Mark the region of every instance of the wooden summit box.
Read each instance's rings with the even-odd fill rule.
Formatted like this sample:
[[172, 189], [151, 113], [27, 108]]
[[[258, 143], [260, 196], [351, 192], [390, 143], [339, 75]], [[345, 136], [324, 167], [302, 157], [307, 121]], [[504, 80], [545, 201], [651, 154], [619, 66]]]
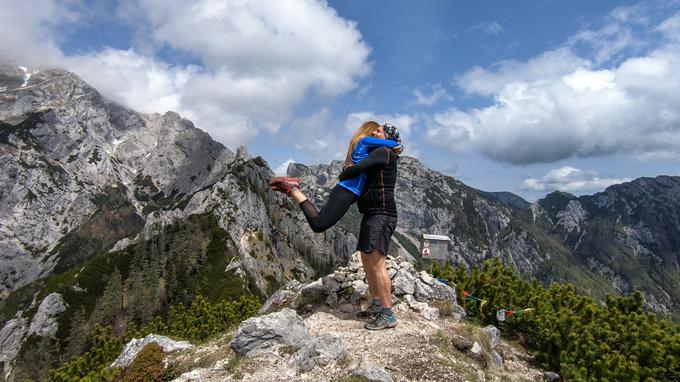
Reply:
[[420, 252], [422, 259], [441, 260], [448, 260], [448, 247], [450, 240], [448, 236], [429, 234], [423, 234], [421, 239]]

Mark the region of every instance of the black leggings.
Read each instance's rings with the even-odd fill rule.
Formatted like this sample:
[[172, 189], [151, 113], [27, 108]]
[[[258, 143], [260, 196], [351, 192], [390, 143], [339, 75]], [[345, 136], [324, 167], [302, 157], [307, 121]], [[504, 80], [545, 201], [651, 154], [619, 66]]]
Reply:
[[336, 224], [344, 215], [352, 204], [358, 199], [358, 196], [343, 187], [336, 185], [331, 191], [328, 200], [319, 213], [313, 204], [308, 200], [303, 201], [299, 205], [313, 231], [319, 233], [324, 231]]

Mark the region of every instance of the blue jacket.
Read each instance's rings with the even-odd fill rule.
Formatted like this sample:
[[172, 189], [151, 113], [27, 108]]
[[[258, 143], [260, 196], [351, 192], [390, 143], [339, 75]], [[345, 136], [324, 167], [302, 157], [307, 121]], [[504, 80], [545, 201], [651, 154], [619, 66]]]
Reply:
[[[368, 156], [370, 152], [379, 147], [384, 147], [393, 148], [399, 145], [397, 142], [392, 140], [380, 139], [369, 137], [365, 137], [358, 142], [356, 147], [353, 151], [351, 156], [352, 164], [356, 165], [357, 164]], [[337, 184], [358, 196], [362, 196], [361, 195], [365, 186], [366, 176], [363, 172], [356, 177], [338, 182]]]

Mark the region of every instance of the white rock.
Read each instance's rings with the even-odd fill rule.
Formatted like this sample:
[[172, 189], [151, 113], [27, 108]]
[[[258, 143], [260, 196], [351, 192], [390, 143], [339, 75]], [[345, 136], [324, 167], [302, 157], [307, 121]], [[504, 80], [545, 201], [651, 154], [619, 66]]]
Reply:
[[340, 290], [341, 284], [332, 276], [326, 276], [322, 278], [322, 284], [324, 291], [326, 294], [330, 294], [335, 293]]
[[482, 353], [483, 349], [481, 345], [476, 341], [475, 341], [471, 350], [471, 352], [478, 355]]
[[414, 296], [417, 300], [422, 302], [430, 300], [434, 296], [434, 292], [432, 288], [427, 284], [421, 280], [417, 279], [414, 283]]
[[376, 382], [393, 382], [393, 380], [389, 374], [382, 368], [368, 361], [362, 360], [356, 369], [352, 370], [350, 375], [353, 375], [365, 378], [367, 381]]
[[499, 369], [503, 367], [503, 359], [500, 355], [496, 350], [493, 350], [492, 349], [491, 354], [492, 361], [495, 367]]
[[332, 276], [336, 281], [340, 283], [344, 283], [346, 279], [346, 275], [342, 273], [338, 272], [335, 272]]
[[304, 372], [312, 370], [316, 365], [325, 365], [330, 363], [339, 361], [347, 357], [347, 350], [340, 338], [328, 333], [323, 333], [311, 340], [295, 354], [293, 362], [297, 370]]
[[21, 317], [21, 311], [17, 314], [17, 318], [8, 320], [0, 332], [0, 360], [4, 365], [4, 369], [5, 381], [8, 378], [11, 371], [11, 362], [15, 359], [17, 355], [27, 330], [25, 319]]
[[37, 312], [34, 316], [28, 331], [28, 335], [35, 334], [39, 336], [48, 336], [53, 337], [56, 333], [58, 326], [57, 320], [58, 316], [66, 310], [66, 305], [61, 295], [55, 292], [50, 294], [44, 298], [39, 307]]
[[150, 343], [156, 343], [162, 348], [164, 352], [168, 353], [189, 348], [193, 346], [188, 341], [176, 341], [164, 336], [154, 334], [150, 334], [142, 339], [134, 339], [128, 342], [120, 355], [110, 366], [110, 368], [124, 368], [130, 365], [137, 355], [144, 347]]
[[439, 309], [435, 307], [431, 307], [427, 306], [428, 307], [421, 311], [421, 315], [426, 319], [432, 321], [430, 320], [435, 320], [439, 318]]
[[258, 312], [259, 315], [266, 314], [283, 306], [290, 306], [302, 289], [300, 282], [296, 280], [292, 280], [285, 286], [277, 291], [268, 298]]
[[419, 274], [420, 280], [421, 280], [426, 284], [430, 286], [434, 284], [434, 283], [438, 281], [428, 273], [425, 271], [421, 271]]
[[400, 269], [397, 273], [392, 282], [393, 287], [395, 295], [414, 294], [414, 283], [416, 280], [414, 275], [410, 272]]
[[496, 328], [496, 327], [492, 325], [489, 325], [483, 328], [483, 332], [489, 340], [490, 345], [492, 350], [493, 349], [494, 349], [499, 345], [500, 341], [500, 330]]
[[367, 284], [361, 281], [357, 281], [359, 282], [354, 284], [353, 283], [354, 291], [350, 297], [349, 301], [352, 305], [363, 299], [369, 298], [370, 294], [369, 288]]
[[230, 344], [232, 349], [238, 354], [251, 356], [254, 355], [264, 347], [272, 342], [276, 343], [280, 343], [298, 348], [304, 346], [310, 338], [310, 334], [301, 317], [295, 311], [285, 308], [280, 311], [263, 316], [254, 317], [242, 322], [239, 326], [236, 334]]

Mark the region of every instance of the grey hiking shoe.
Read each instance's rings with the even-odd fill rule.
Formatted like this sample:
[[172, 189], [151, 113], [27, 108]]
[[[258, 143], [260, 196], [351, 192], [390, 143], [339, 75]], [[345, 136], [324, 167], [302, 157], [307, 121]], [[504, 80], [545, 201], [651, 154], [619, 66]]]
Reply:
[[382, 309], [379, 305], [370, 304], [368, 308], [364, 310], [357, 313], [356, 316], [359, 318], [363, 319], [370, 318], [374, 318], [380, 314], [382, 313]]
[[374, 320], [367, 322], [364, 327], [369, 330], [378, 330], [390, 328], [393, 328], [397, 326], [397, 320], [395, 316], [387, 316], [382, 313], [376, 316]]

